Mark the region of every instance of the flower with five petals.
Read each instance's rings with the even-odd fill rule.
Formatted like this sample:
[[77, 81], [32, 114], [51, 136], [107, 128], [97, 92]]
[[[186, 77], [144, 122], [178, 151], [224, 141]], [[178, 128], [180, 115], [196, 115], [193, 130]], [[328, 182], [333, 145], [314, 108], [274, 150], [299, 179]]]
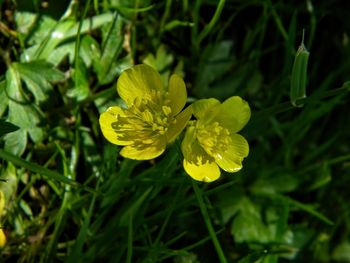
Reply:
[[192, 110], [191, 105], [181, 112], [185, 105], [187, 97], [186, 87], [184, 82], [181, 77], [175, 74], [170, 77], [168, 88], [165, 88], [158, 72], [150, 66], [144, 64], [140, 64], [124, 71], [119, 78], [117, 84], [117, 90], [121, 98], [125, 101], [127, 108], [125, 109], [118, 106], [111, 107], [101, 115], [99, 120], [102, 132], [106, 139], [114, 144], [124, 146], [120, 152], [123, 157], [139, 160], [147, 160], [155, 158], [162, 154], [169, 143], [173, 142], [185, 127], [192, 115]]
[[194, 179], [199, 181], [210, 182], [220, 178], [220, 168], [230, 173], [239, 171], [242, 167], [242, 160], [249, 155], [249, 145], [243, 136], [237, 134], [246, 124], [249, 120], [251, 114], [249, 106], [247, 102], [237, 96], [233, 96], [222, 103], [215, 99], [204, 99], [196, 101], [193, 105], [193, 114], [198, 120], [191, 122], [186, 131], [181, 147], [184, 156], [183, 165], [186, 172]]

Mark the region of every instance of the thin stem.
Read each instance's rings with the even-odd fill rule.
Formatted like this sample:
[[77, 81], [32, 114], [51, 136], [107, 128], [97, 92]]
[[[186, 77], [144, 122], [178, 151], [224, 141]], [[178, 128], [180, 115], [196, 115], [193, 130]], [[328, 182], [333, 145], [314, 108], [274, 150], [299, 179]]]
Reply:
[[206, 25], [202, 32], [199, 35], [197, 41], [197, 46], [199, 46], [200, 42], [211, 32], [216, 23], [220, 17], [222, 11], [224, 7], [226, 0], [220, 0], [220, 2], [219, 2], [216, 10], [211, 20], [208, 25]]
[[127, 263], [131, 263], [132, 261], [133, 243], [133, 218], [131, 213], [129, 217], [128, 228], [128, 240], [127, 253], [127, 257], [126, 261]]
[[320, 162], [316, 163], [314, 163], [300, 170], [298, 173], [303, 174], [307, 173], [308, 172], [318, 168], [326, 162], [327, 164], [332, 165], [336, 164], [350, 160], [350, 154], [345, 155], [341, 156], [340, 156], [327, 161]]
[[219, 242], [211, 222], [207, 209], [203, 199], [201, 191], [198, 186], [196, 182], [192, 179], [192, 183], [195, 194], [204, 220], [213, 243], [218, 255], [219, 259], [221, 263], [226, 263], [227, 261], [223, 251]]
[[[343, 94], [343, 93], [350, 92], [350, 81], [344, 83], [342, 87], [335, 89], [325, 91], [319, 94], [312, 95], [308, 97], [297, 100], [297, 104], [305, 104], [318, 102], [325, 98], [332, 97]], [[275, 114], [284, 112], [295, 108], [296, 107], [292, 106], [290, 102], [285, 102], [278, 104], [266, 109], [256, 113], [252, 119], [251, 123], [267, 117], [270, 117]]]
[[163, 14], [160, 24], [160, 28], [159, 32], [162, 33], [164, 31], [164, 27], [167, 20], [169, 16], [171, 8], [172, 0], [167, 0], [166, 2], [164, 14]]
[[270, 0], [267, 1], [267, 2], [271, 10], [272, 15], [275, 20], [277, 27], [280, 31], [280, 32], [285, 40], [288, 41], [288, 37], [289, 39], [287, 32], [284, 27], [281, 20], [272, 4]]
[[[76, 40], [75, 45], [75, 69], [79, 68], [78, 67], [78, 61], [79, 53], [81, 38], [81, 30], [84, 18], [87, 16], [88, 9], [90, 5], [91, 0], [88, 0], [84, 8], [83, 14], [80, 20], [78, 28]], [[75, 77], [75, 82], [77, 82], [77, 77]]]

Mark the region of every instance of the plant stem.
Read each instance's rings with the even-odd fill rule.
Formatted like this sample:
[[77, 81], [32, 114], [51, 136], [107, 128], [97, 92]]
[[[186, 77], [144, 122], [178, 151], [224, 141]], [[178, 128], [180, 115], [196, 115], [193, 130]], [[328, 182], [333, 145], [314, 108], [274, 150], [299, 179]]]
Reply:
[[201, 212], [203, 216], [203, 218], [207, 227], [208, 231], [213, 243], [216, 250], [221, 263], [226, 263], [227, 261], [225, 257], [224, 253], [218, 240], [215, 232], [210, 219], [206, 206], [203, 199], [201, 191], [198, 186], [196, 181], [192, 180], [192, 183], [195, 194], [198, 201]]

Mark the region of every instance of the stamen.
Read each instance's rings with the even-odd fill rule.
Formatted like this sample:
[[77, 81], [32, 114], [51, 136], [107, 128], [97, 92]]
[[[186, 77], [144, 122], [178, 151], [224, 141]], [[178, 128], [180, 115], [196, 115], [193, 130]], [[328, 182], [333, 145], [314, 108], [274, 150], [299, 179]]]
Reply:
[[229, 136], [229, 131], [225, 128], [221, 126], [220, 126], [218, 122], [215, 122], [210, 125], [206, 127], [202, 126], [202, 125], [197, 127], [198, 131], [197, 134], [197, 138], [199, 142], [208, 153], [212, 155], [215, 153], [226, 151], [227, 148], [231, 141], [231, 139]]
[[167, 116], [169, 116], [171, 112], [171, 108], [168, 106], [162, 106], [163, 113]]

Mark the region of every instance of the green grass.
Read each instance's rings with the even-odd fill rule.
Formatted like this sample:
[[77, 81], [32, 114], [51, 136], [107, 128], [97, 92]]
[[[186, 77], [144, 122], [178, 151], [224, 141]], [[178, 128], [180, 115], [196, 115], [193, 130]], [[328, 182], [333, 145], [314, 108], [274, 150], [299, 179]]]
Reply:
[[[251, 0], [141, 1], [137, 0], [71, 1], [6, 1], [0, 1], [0, 189], [6, 196], [5, 212], [0, 216], [0, 222], [7, 236], [7, 245], [0, 250], [1, 262], [171, 262], [179, 263], [192, 262], [350, 262], [350, 207], [349, 203], [350, 167], [350, 119], [348, 115], [350, 58], [348, 3], [344, 1], [303, 1]], [[110, 105], [122, 105], [115, 88], [116, 81], [123, 70], [144, 61], [153, 64], [166, 81], [174, 71], [183, 76], [187, 85], [190, 103], [198, 99], [213, 97], [222, 101], [235, 94], [243, 97], [251, 106], [252, 118], [242, 132], [249, 142], [250, 152], [242, 170], [235, 174], [224, 173], [219, 180], [210, 184], [194, 182], [183, 170], [178, 144], [171, 145], [163, 155], [155, 160], [139, 162], [122, 158], [118, 153], [120, 148], [107, 142], [102, 135], [98, 122], [99, 115]], [[310, 53], [307, 71], [306, 98], [297, 98], [298, 108], [291, 104], [290, 94], [300, 94], [290, 86], [294, 58], [304, 31], [304, 44]]]

